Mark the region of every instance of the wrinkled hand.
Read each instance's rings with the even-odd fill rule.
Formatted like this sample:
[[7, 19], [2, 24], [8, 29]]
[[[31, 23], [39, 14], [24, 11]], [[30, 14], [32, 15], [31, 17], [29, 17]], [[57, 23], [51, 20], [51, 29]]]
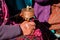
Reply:
[[30, 35], [33, 31], [35, 28], [35, 23], [33, 22], [24, 21], [24, 22], [20, 24], [20, 26], [23, 32], [23, 35]]
[[57, 25], [50, 25], [52, 26], [48, 29], [51, 30], [60, 30], [60, 24], [55, 24]]

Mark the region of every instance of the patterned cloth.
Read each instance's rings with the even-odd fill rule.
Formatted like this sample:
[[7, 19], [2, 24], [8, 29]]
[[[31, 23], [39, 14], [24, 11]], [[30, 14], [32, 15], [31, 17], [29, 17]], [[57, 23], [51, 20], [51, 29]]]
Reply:
[[40, 29], [36, 29], [34, 33], [33, 34], [33, 35], [21, 36], [16, 39], [18, 40], [43, 40], [42, 35]]

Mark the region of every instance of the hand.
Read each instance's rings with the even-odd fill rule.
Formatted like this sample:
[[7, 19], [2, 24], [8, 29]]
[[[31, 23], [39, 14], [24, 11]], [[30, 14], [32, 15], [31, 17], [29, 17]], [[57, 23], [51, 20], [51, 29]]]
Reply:
[[23, 35], [30, 35], [33, 31], [35, 28], [35, 23], [33, 22], [24, 21], [24, 22], [20, 24], [20, 26], [23, 32]]
[[60, 24], [55, 24], [57, 25], [50, 25], [52, 26], [48, 29], [51, 30], [60, 30]]

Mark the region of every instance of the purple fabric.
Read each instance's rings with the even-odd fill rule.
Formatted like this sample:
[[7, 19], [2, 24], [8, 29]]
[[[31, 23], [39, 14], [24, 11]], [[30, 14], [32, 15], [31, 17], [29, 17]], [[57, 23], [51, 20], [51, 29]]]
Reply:
[[[0, 18], [0, 23], [1, 23], [0, 26], [1, 24], [0, 29], [0, 40], [4, 40], [2, 39], [6, 40], [4, 39], [9, 39], [19, 35], [21, 34], [21, 30], [19, 26], [20, 25], [15, 24], [17, 25], [4, 25], [6, 24], [8, 20], [7, 19], [9, 18], [8, 9], [6, 4], [4, 0], [0, 0], [0, 15], [1, 13]], [[3, 21], [1, 21], [1, 20], [2, 20]]]
[[[41, 22], [47, 22], [49, 17], [50, 11], [50, 5], [42, 6], [36, 2], [35, 2], [34, 9], [35, 15], [37, 19]], [[35, 0], [37, 1], [41, 2], [39, 0]]]
[[17, 24], [15, 25], [8, 25], [0, 26], [0, 40], [13, 38], [14, 37], [20, 35], [21, 31], [19, 25]]

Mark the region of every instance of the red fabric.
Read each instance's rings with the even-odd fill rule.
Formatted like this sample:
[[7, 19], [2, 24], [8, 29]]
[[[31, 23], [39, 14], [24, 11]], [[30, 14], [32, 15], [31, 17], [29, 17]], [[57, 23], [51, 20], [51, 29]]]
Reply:
[[39, 30], [41, 29], [36, 29], [34, 33], [33, 34], [33, 35], [21, 36], [16, 39], [18, 40], [43, 40], [41, 31]]

